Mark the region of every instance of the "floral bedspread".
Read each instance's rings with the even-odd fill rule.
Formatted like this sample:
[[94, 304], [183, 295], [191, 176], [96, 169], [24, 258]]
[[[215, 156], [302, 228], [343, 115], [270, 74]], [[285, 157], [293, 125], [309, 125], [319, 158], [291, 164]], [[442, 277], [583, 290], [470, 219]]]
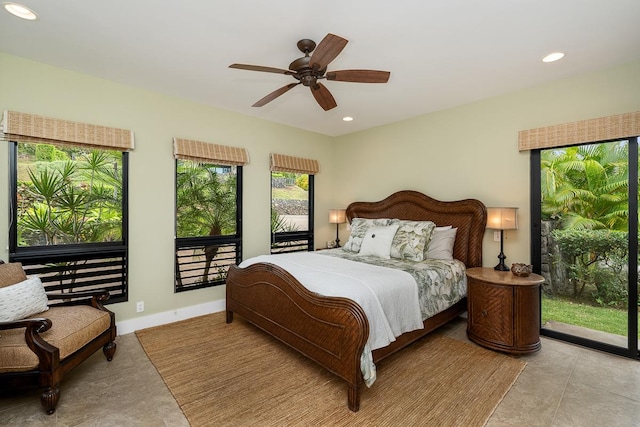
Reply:
[[337, 248], [337, 249], [318, 251], [319, 254], [337, 257], [402, 270], [411, 274], [417, 282], [422, 316], [424, 320], [448, 308], [467, 296], [467, 286], [464, 263], [455, 259], [451, 261], [445, 260], [428, 259], [420, 262], [407, 261], [394, 258], [384, 259], [372, 256], [363, 256]]
[[[420, 307], [423, 321], [455, 304], [467, 295], [467, 284], [464, 264], [457, 260], [443, 260], [429, 259], [419, 262], [406, 261], [394, 258], [384, 259], [372, 256], [363, 256], [337, 248], [329, 250], [324, 250], [316, 253], [324, 255], [342, 258], [405, 271], [411, 274], [417, 282]], [[369, 388], [375, 381], [377, 374], [371, 350], [367, 343], [361, 356], [360, 363], [364, 382]]]

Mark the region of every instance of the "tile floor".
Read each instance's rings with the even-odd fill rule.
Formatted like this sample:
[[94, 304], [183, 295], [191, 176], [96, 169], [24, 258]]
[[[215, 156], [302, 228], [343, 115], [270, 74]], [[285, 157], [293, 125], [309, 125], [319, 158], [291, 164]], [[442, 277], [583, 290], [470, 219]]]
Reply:
[[[527, 366], [487, 423], [487, 427], [510, 426], [617, 426], [640, 426], [640, 362], [594, 351], [542, 337], [542, 351], [521, 357], [527, 361]], [[118, 350], [112, 362], [108, 363], [99, 351], [63, 380], [61, 399], [56, 412], [48, 417], [41, 409], [37, 392], [25, 392], [14, 398], [0, 397], [0, 426], [189, 426], [187, 421], [161, 378], [146, 356], [133, 333], [117, 337]], [[466, 342], [466, 320], [461, 318], [444, 327], [438, 332]]]

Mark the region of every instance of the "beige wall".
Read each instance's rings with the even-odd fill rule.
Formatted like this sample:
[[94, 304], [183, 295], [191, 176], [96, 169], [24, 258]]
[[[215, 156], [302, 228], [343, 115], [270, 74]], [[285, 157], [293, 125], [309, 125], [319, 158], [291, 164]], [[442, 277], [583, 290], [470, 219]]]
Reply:
[[[317, 159], [322, 170], [316, 176], [316, 229], [325, 242], [335, 229], [326, 224], [330, 205], [333, 147], [332, 138], [209, 107], [143, 90], [125, 86], [0, 53], [0, 108], [95, 124], [132, 129], [135, 134], [135, 150], [130, 153], [130, 263], [129, 302], [110, 306], [116, 313], [119, 321], [137, 317], [135, 301], [145, 301], [145, 315], [173, 310], [224, 298], [224, 287], [220, 287], [173, 294], [174, 239], [174, 167], [172, 137], [180, 137], [248, 148], [251, 163], [244, 168], [243, 220], [245, 241], [244, 252], [245, 257], [269, 252], [270, 214], [270, 186], [269, 153], [274, 152]], [[8, 149], [0, 147], [0, 225], [0, 258], [7, 260], [8, 232]]]
[[[620, 67], [567, 79], [389, 125], [337, 138], [334, 177], [335, 199], [337, 205], [344, 205], [353, 200], [378, 200], [395, 191], [403, 189], [418, 190], [442, 200], [477, 198], [489, 206], [514, 206], [519, 208], [519, 230], [506, 232], [505, 251], [507, 264], [530, 261], [530, 230], [529, 153], [517, 151], [518, 131], [538, 127], [640, 110], [640, 61]], [[483, 261], [485, 266], [496, 265], [500, 245], [492, 240], [492, 232], [487, 230], [484, 242]]]
[[[224, 288], [205, 289], [178, 294], [173, 294], [174, 166], [171, 141], [176, 136], [248, 148], [252, 162], [244, 169], [244, 257], [269, 252], [269, 178], [268, 153], [276, 152], [318, 159], [322, 170], [316, 177], [316, 241], [318, 245], [334, 236], [335, 228], [327, 224], [328, 210], [356, 200], [378, 200], [399, 189], [419, 190], [442, 200], [477, 198], [489, 206], [516, 206], [520, 208], [520, 230], [508, 233], [505, 248], [508, 263], [529, 260], [529, 154], [517, 151], [517, 130], [640, 110], [640, 62], [595, 73], [583, 75], [355, 134], [332, 138], [146, 91], [121, 85], [0, 53], [0, 110], [8, 109], [66, 119], [131, 129], [136, 133], [136, 147], [130, 157], [130, 302], [111, 305], [120, 320], [136, 318], [135, 301], [145, 300], [145, 315], [163, 312], [223, 298]], [[7, 150], [0, 148], [0, 224], [8, 224], [8, 195]], [[499, 248], [487, 231], [484, 244], [484, 265], [495, 265]], [[0, 258], [7, 258], [7, 227], [2, 227], [0, 233]], [[343, 226], [340, 236], [344, 243], [349, 234]]]

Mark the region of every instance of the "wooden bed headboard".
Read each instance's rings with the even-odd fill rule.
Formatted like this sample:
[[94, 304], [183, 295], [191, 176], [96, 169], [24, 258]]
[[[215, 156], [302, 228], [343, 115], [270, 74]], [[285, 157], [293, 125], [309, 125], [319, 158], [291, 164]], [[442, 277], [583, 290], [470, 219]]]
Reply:
[[469, 268], [482, 266], [482, 242], [486, 225], [486, 206], [477, 199], [467, 199], [456, 201], [439, 201], [417, 191], [406, 190], [397, 192], [380, 201], [374, 202], [354, 202], [347, 207], [346, 214], [350, 223], [353, 218], [393, 218], [420, 221], [432, 221], [438, 226], [446, 226], [450, 225], [458, 229], [456, 235], [453, 254], [455, 258], [461, 261]]

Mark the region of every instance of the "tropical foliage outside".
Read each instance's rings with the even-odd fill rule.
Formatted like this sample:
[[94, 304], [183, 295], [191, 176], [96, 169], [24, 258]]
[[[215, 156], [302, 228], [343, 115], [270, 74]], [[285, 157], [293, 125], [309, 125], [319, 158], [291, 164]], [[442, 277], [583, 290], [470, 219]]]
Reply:
[[94, 150], [73, 147], [69, 148], [43, 144], [19, 143], [18, 148], [18, 195], [17, 216], [18, 246], [23, 247], [118, 241], [122, 239], [122, 154], [116, 151]]
[[[554, 267], [558, 267], [566, 277], [566, 287], [545, 287], [543, 301], [543, 318], [578, 325], [626, 336], [627, 324], [626, 318], [628, 299], [627, 268], [628, 264], [628, 220], [629, 216], [628, 199], [628, 141], [609, 142], [557, 149], [543, 150], [541, 154], [541, 196], [542, 220], [550, 223], [552, 231], [550, 237], [558, 251], [553, 254]], [[602, 319], [598, 320], [595, 314], [599, 309]], [[591, 319], [583, 324], [579, 318]]]
[[177, 160], [176, 208], [176, 227], [177, 237], [193, 237], [223, 235], [231, 235], [236, 233], [236, 184], [237, 176], [235, 172], [235, 167], [206, 164], [202, 164], [187, 160]]

